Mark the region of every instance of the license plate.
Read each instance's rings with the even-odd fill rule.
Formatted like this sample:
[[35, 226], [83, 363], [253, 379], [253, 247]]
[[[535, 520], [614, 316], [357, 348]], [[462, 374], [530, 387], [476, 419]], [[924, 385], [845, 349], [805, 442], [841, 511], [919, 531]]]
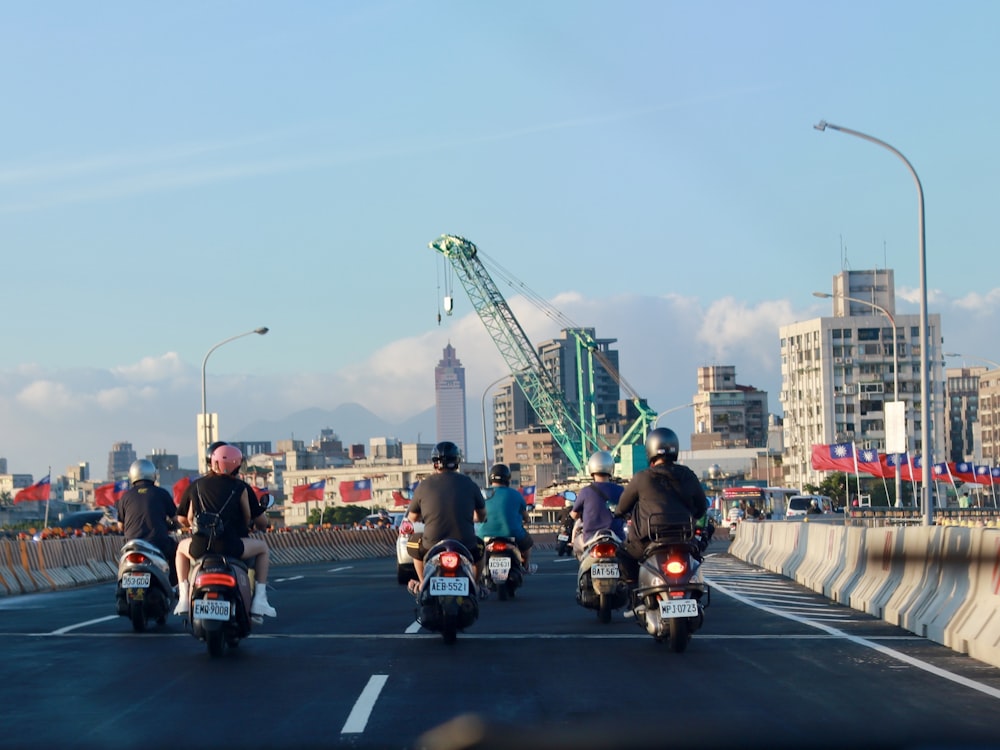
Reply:
[[142, 573], [140, 574], [126, 574], [122, 576], [121, 587], [127, 589], [134, 588], [149, 588], [150, 584], [150, 573]]
[[591, 567], [591, 575], [592, 579], [598, 579], [619, 578], [619, 567], [617, 563], [594, 563]]
[[507, 581], [511, 568], [511, 562], [510, 558], [504, 557], [491, 557], [488, 562], [490, 574], [495, 581]]
[[429, 583], [429, 593], [433, 596], [468, 596], [469, 590], [469, 579], [465, 577], [431, 577]]
[[196, 619], [226, 621], [230, 620], [231, 606], [230, 601], [217, 599], [196, 599], [193, 603], [193, 617]]
[[569, 541], [569, 536], [566, 534], [560, 534], [557, 536], [557, 540], [561, 542], [565, 542]]
[[693, 599], [680, 599], [678, 600], [660, 600], [659, 603], [660, 614], [661, 618], [668, 619], [690, 617], [696, 617], [698, 614], [697, 602]]

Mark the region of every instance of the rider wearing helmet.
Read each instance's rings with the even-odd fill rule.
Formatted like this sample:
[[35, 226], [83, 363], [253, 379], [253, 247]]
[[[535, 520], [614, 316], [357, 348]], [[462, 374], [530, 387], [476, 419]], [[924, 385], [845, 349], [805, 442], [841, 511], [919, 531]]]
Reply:
[[479, 536], [485, 540], [491, 537], [502, 537], [514, 539], [521, 554], [524, 568], [529, 573], [534, 573], [538, 566], [529, 562], [530, 550], [535, 542], [524, 526], [530, 522], [525, 497], [519, 492], [510, 488], [511, 476], [510, 469], [504, 464], [496, 464], [491, 469], [489, 475], [490, 484], [493, 489], [485, 501], [487, 519], [479, 529]]
[[176, 559], [180, 581], [178, 589], [179, 599], [175, 614], [186, 614], [189, 610], [189, 581], [190, 563], [210, 551], [254, 561], [255, 591], [251, 607], [251, 615], [276, 617], [276, 611], [268, 604], [266, 583], [269, 570], [269, 556], [267, 542], [261, 538], [249, 537], [247, 531], [251, 524], [261, 531], [267, 527], [267, 519], [263, 514], [253, 517], [251, 507], [252, 490], [238, 475], [243, 462], [242, 452], [234, 446], [222, 444], [212, 452], [210, 472], [191, 484], [184, 492], [180, 505], [186, 508], [189, 525], [202, 512], [217, 513], [223, 521], [222, 537], [212, 540], [210, 547], [207, 538], [196, 535], [183, 540], [178, 547]]
[[461, 452], [453, 442], [444, 441], [436, 444], [432, 452], [432, 462], [436, 472], [418, 483], [408, 508], [408, 518], [411, 522], [424, 521], [424, 532], [411, 534], [407, 544], [407, 551], [413, 559], [418, 581], [410, 581], [410, 591], [416, 595], [423, 585], [424, 559], [427, 551], [437, 543], [445, 539], [457, 539], [468, 549], [476, 564], [476, 575], [478, 580], [483, 550], [482, 544], [476, 533], [474, 522], [485, 522], [487, 517], [483, 495], [479, 487], [472, 479], [458, 471], [461, 461]]
[[171, 492], [157, 486], [158, 473], [154, 464], [147, 459], [138, 459], [132, 463], [129, 469], [130, 488], [121, 496], [116, 505], [118, 522], [126, 541], [139, 539], [147, 541], [156, 546], [171, 564], [171, 584], [177, 584], [177, 574], [174, 560], [177, 544], [170, 532], [177, 525], [176, 510]]
[[618, 503], [624, 488], [613, 481], [614, 467], [614, 459], [609, 451], [597, 451], [588, 458], [587, 469], [593, 483], [581, 489], [573, 506], [571, 516], [575, 519], [581, 519], [581, 530], [573, 539], [574, 553], [579, 560], [582, 556], [584, 545], [596, 532], [606, 529], [612, 530], [620, 539], [624, 539], [625, 535], [622, 521], [614, 517], [612, 510]]
[[625, 548], [633, 560], [629, 577], [634, 580], [638, 572], [638, 562], [649, 539], [649, 518], [655, 514], [684, 511], [695, 521], [699, 521], [707, 512], [707, 499], [698, 477], [687, 467], [676, 463], [679, 451], [679, 441], [675, 432], [667, 428], [657, 428], [650, 432], [645, 440], [646, 453], [649, 467], [637, 473], [632, 477], [621, 496], [616, 512], [618, 516], [633, 516]]

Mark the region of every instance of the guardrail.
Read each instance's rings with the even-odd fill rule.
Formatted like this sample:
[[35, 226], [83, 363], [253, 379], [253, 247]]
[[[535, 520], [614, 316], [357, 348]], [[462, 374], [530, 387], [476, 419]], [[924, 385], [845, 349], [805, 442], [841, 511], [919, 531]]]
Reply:
[[[853, 526], [921, 525], [923, 521], [923, 512], [919, 508], [911, 507], [896, 508], [876, 507], [851, 508], [844, 513], [844, 524]], [[936, 508], [933, 515], [935, 525], [986, 526], [1000, 526], [1000, 509], [992, 508]]]
[[788, 577], [835, 601], [874, 616], [987, 663], [1000, 667], [1000, 527], [946, 525], [913, 527], [891, 526], [872, 528], [822, 523], [769, 522], [740, 525], [736, 540], [730, 544], [729, 551], [743, 560]]

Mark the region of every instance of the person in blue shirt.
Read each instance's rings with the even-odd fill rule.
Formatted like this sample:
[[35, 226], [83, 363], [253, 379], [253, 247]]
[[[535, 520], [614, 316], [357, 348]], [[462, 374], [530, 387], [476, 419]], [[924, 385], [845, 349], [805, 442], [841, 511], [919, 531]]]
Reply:
[[624, 521], [613, 516], [612, 506], [616, 506], [624, 488], [620, 485], [612, 481], [614, 469], [614, 459], [609, 451], [597, 451], [588, 459], [587, 468], [593, 482], [579, 491], [570, 516], [582, 520], [582, 530], [573, 540], [574, 553], [578, 559], [582, 556], [585, 543], [599, 530], [611, 529], [621, 540], [625, 539]]
[[520, 492], [510, 488], [511, 474], [509, 468], [503, 464], [496, 464], [491, 468], [489, 478], [493, 492], [486, 498], [486, 508], [487, 520], [479, 527], [478, 535], [484, 539], [492, 537], [502, 537], [513, 538], [521, 554], [524, 568], [529, 573], [534, 573], [537, 569], [537, 565], [529, 562], [530, 551], [533, 546], [533, 539], [525, 527], [529, 520], [526, 502]]

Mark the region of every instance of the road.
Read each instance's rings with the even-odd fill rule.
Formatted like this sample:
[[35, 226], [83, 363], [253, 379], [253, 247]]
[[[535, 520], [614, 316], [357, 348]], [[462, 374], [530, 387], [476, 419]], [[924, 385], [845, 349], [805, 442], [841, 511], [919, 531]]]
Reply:
[[[479, 621], [450, 646], [414, 625], [412, 599], [396, 581], [391, 559], [278, 567], [273, 573], [271, 601], [279, 612], [236, 650], [216, 660], [172, 617], [165, 627], [134, 635], [126, 618], [114, 616], [113, 584], [0, 599], [0, 633], [3, 645], [0, 747], [199, 748], [527, 748], [778, 747], [1000, 747], [1000, 671], [868, 616], [832, 603], [797, 584], [728, 556], [725, 541], [716, 541], [703, 568], [714, 590], [704, 626], [683, 654], [672, 653], [619, 613], [607, 626], [574, 602], [575, 561], [541, 549], [533, 555], [540, 568], [512, 602], [484, 601]], [[472, 739], [478, 730], [487, 734], [478, 745]]]

